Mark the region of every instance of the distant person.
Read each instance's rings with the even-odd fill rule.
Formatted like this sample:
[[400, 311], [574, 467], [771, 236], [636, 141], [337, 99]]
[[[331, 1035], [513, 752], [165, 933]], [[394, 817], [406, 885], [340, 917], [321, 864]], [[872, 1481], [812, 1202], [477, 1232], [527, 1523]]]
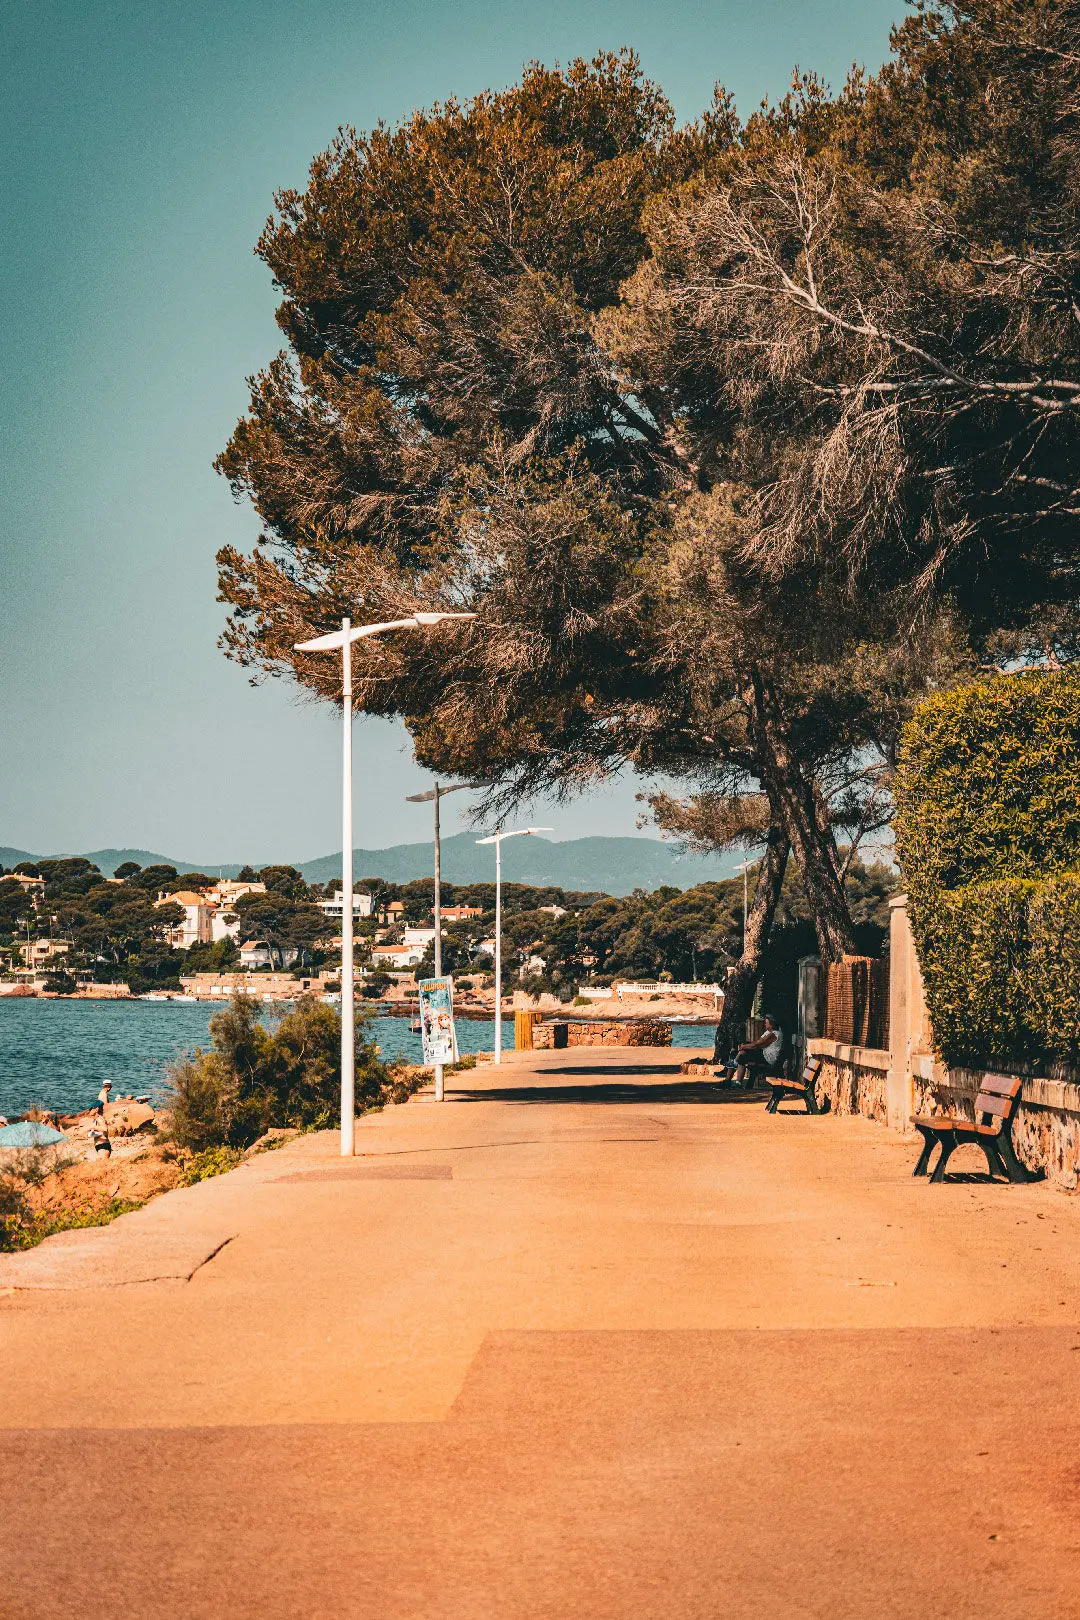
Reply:
[[747, 1083], [751, 1076], [768, 1074], [775, 1075], [780, 1071], [784, 1040], [783, 1030], [773, 1014], [767, 1012], [764, 1016], [765, 1030], [756, 1040], [743, 1043], [728, 1061], [728, 1077], [736, 1085]]
[[[102, 1156], [111, 1157], [112, 1146], [107, 1127], [104, 1123], [100, 1124], [95, 1123], [89, 1132], [94, 1158]], [[104, 1118], [98, 1114], [97, 1118]]]
[[103, 1112], [104, 1108], [109, 1105], [112, 1082], [105, 1080], [98, 1095], [98, 1112]]

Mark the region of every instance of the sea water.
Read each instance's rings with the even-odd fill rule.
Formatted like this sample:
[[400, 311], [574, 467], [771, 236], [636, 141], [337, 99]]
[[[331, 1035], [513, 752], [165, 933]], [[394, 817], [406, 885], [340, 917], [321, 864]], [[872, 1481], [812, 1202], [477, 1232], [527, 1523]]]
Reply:
[[[165, 1093], [168, 1067], [196, 1047], [209, 1045], [208, 1022], [221, 1003], [54, 1000], [0, 997], [0, 1113], [12, 1118], [35, 1104], [64, 1113], [91, 1107], [105, 1079], [111, 1080], [113, 1094], [148, 1094], [157, 1101]], [[373, 1016], [365, 1027], [385, 1058], [419, 1063], [422, 1057], [420, 1033], [410, 1030], [408, 1017]], [[494, 1019], [457, 1019], [459, 1049], [463, 1055], [494, 1048]], [[675, 1024], [672, 1042], [679, 1047], [711, 1045], [712, 1028]], [[503, 1018], [503, 1045], [508, 1051], [514, 1047], [514, 1020]]]

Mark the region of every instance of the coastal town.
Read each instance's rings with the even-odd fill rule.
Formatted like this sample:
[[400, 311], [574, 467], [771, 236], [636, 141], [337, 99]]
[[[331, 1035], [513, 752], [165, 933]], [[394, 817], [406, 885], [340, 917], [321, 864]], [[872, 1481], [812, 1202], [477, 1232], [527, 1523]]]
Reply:
[[[203, 874], [150, 871], [150, 889], [139, 869], [105, 877], [87, 863], [68, 858], [0, 875], [0, 976], [0, 998], [221, 1002], [239, 993], [276, 1005], [310, 994], [336, 1005], [341, 997], [341, 883], [308, 886], [292, 868], [267, 868], [242, 879], [212, 879]], [[570, 1003], [609, 1006], [615, 1017], [631, 1016], [641, 1004], [664, 1016], [716, 1021], [739, 926], [739, 880], [623, 902], [607, 897], [507, 884], [505, 894], [509, 976], [504, 987], [503, 1011], [524, 1007], [552, 1012]], [[353, 911], [358, 944], [354, 981], [356, 995], [386, 1011], [409, 1012], [415, 1006], [418, 980], [432, 965], [435, 932], [430, 882], [393, 886], [377, 880], [354, 890]], [[440, 911], [443, 950], [453, 966], [459, 1014], [490, 1017], [493, 1010], [493, 896], [488, 885], [448, 885]], [[134, 989], [118, 963], [86, 948], [108, 922], [97, 895], [141, 905], [149, 931], [154, 977], [148, 980], [140, 957]], [[629, 951], [618, 936], [639, 926], [641, 913], [655, 913], [663, 928], [651, 950], [638, 939]], [[880, 911], [890, 880], [884, 869], [871, 876], [866, 905]], [[707, 925], [714, 931], [712, 949], [687, 938]], [[678, 968], [712, 969], [710, 976], [683, 977]], [[269, 939], [260, 936], [260, 924], [274, 923]]]

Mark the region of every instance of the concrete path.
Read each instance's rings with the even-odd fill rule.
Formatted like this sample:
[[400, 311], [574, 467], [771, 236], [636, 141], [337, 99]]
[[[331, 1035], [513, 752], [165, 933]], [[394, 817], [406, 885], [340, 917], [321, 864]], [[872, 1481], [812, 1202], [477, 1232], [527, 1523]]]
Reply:
[[331, 1136], [307, 1137], [232, 1174], [168, 1196], [103, 1230], [69, 1236], [7, 1261], [0, 1276], [0, 1620], [204, 1620], [340, 1616], [381, 1620], [713, 1620], [747, 1616], [1077, 1617], [1080, 1599], [1080, 1203], [1042, 1186], [987, 1186], [975, 1155], [941, 1188], [911, 1181], [914, 1147], [864, 1120], [777, 1115], [679, 1076], [674, 1056], [629, 1050], [538, 1054], [472, 1072], [445, 1106], [421, 1098], [358, 1124], [358, 1158], [341, 1162]]

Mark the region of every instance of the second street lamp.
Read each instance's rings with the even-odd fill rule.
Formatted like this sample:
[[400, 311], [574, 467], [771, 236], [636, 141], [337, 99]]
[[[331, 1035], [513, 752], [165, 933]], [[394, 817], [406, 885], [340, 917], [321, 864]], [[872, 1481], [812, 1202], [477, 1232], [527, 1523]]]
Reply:
[[504, 839], [519, 836], [534, 835], [554, 829], [547, 827], [529, 827], [508, 832], [497, 829], [495, 833], [476, 841], [478, 845], [494, 844], [496, 851], [496, 911], [495, 934], [495, 1035], [494, 1064], [501, 1065], [502, 1045], [502, 1017], [501, 924], [501, 844]]
[[395, 630], [413, 630], [438, 624], [446, 620], [472, 620], [476, 614], [466, 612], [421, 611], [401, 620], [368, 624], [354, 628], [349, 617], [343, 618], [340, 630], [294, 645], [297, 652], [316, 652], [340, 650], [342, 657], [343, 755], [342, 820], [342, 903], [341, 1044], [341, 1156], [352, 1156], [354, 1151], [355, 1087], [354, 987], [353, 976], [353, 812], [352, 725], [353, 718], [351, 648], [354, 641]]
[[[423, 793], [406, 797], [406, 802], [415, 803], [434, 802], [434, 925], [435, 929], [434, 948], [434, 977], [438, 980], [442, 975], [441, 922], [441, 851], [440, 828], [440, 801], [446, 794], [470, 787], [470, 783], [458, 783], [444, 788], [436, 781], [434, 788]], [[439, 1063], [434, 1066], [435, 1097], [438, 1102], [444, 1101], [444, 1084], [443, 1065]]]

